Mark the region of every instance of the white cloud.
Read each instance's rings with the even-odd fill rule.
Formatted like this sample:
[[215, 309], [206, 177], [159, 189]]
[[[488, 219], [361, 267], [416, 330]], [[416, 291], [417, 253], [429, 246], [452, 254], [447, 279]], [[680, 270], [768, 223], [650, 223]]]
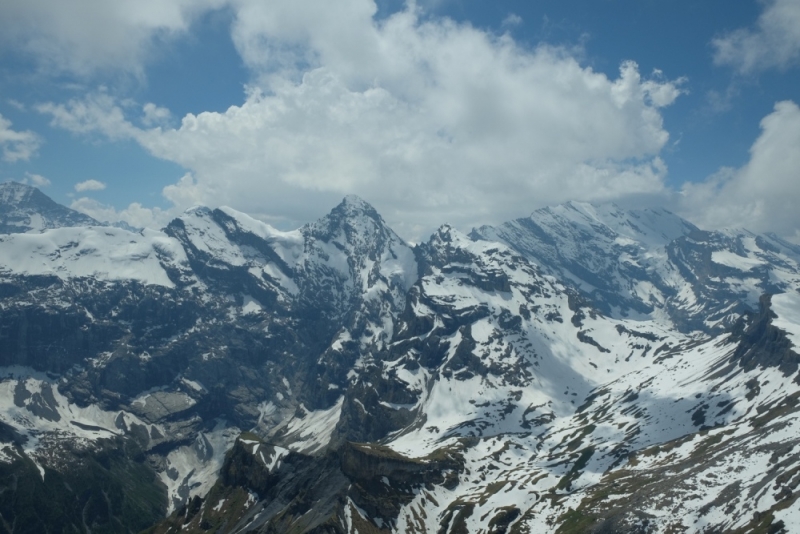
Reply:
[[732, 66], [742, 73], [751, 73], [772, 68], [786, 68], [800, 61], [800, 3], [796, 0], [768, 0], [764, 11], [759, 18], [754, 29], [739, 29], [713, 40], [712, 44], [715, 50], [714, 57], [715, 63]]
[[510, 13], [502, 22], [502, 26], [507, 27], [514, 27], [520, 25], [523, 21], [522, 17], [514, 13]]
[[38, 110], [51, 116], [53, 125], [78, 133], [100, 133], [112, 139], [134, 139], [156, 157], [180, 164], [192, 173], [163, 192], [177, 206], [228, 204], [243, 211], [293, 219], [314, 219], [348, 193], [356, 193], [373, 203], [402, 234], [416, 239], [444, 221], [463, 226], [521, 216], [538, 206], [573, 199], [601, 201], [630, 195], [662, 193], [666, 170], [658, 155], [668, 140], [660, 112], [682, 93], [681, 81], [668, 81], [658, 73], [643, 79], [635, 63], [625, 62], [614, 79], [585, 67], [564, 49], [542, 46], [533, 50], [518, 46], [509, 35], [495, 35], [444, 18], [420, 19], [414, 5], [381, 21], [374, 20], [375, 3], [365, 0], [347, 0], [333, 5], [326, 0], [258, 2], [239, 1], [232, 36], [246, 63], [260, 76], [260, 84], [249, 87], [244, 103], [224, 111], [185, 115], [178, 127], [138, 128], [128, 119], [131, 109], [102, 92], [64, 104], [42, 104]]
[[31, 131], [16, 131], [11, 128], [12, 122], [0, 115], [0, 150], [2, 148], [3, 160], [10, 162], [14, 162], [22, 160], [27, 161], [36, 153], [41, 143], [39, 137]]
[[30, 184], [36, 187], [46, 187], [51, 185], [51, 181], [43, 176], [38, 174], [34, 174], [26, 171], [26, 175], [22, 182], [26, 184]]
[[723, 168], [705, 182], [697, 184], [685, 184], [681, 192], [681, 207], [685, 215], [702, 227], [713, 228], [726, 227], [744, 227], [754, 231], [772, 231], [787, 237], [794, 236], [800, 228], [800, 214], [796, 208], [800, 203], [800, 129], [800, 108], [795, 102], [786, 101], [775, 104], [775, 110], [761, 121], [761, 134], [750, 149], [750, 158], [747, 164], [740, 169]]
[[74, 188], [76, 192], [93, 191], [97, 191], [106, 189], [106, 184], [102, 182], [92, 179], [84, 181], [75, 184]]
[[[169, 186], [164, 189], [164, 195], [175, 204], [170, 209], [148, 208], [137, 202], [130, 203], [126, 208], [119, 210], [112, 206], [98, 201], [89, 197], [81, 197], [72, 201], [70, 208], [86, 214], [99, 221], [112, 223], [123, 222], [137, 228], [146, 228], [159, 229], [163, 228], [174, 218], [180, 215], [186, 207], [198, 204], [195, 199], [186, 196], [191, 189], [192, 178], [190, 174], [186, 174], [175, 186]], [[105, 189], [105, 184], [92, 180], [75, 185], [78, 192]], [[79, 190], [78, 186], [85, 186]]]
[[198, 184], [191, 173], [187, 173], [175, 184], [167, 186], [163, 189], [163, 195], [177, 207], [183, 209], [194, 206], [208, 204], [208, 190]]
[[166, 123], [171, 118], [171, 114], [169, 110], [151, 103], [148, 103], [143, 106], [143, 114], [142, 121], [146, 126], [150, 127]]
[[113, 140], [136, 137], [137, 132], [136, 128], [126, 120], [124, 111], [118, 104], [115, 99], [105, 92], [101, 91], [87, 96], [82, 99], [72, 99], [66, 104], [59, 104], [47, 103], [36, 106], [37, 111], [51, 116], [51, 126], [62, 128], [72, 132], [82, 134], [99, 133]]
[[119, 211], [111, 206], [103, 204], [94, 199], [82, 196], [71, 203], [70, 208], [90, 216], [99, 221], [113, 223], [124, 222], [136, 228], [150, 228], [159, 229], [165, 227], [171, 219], [175, 217], [178, 213], [174, 211], [164, 210], [157, 208], [145, 208], [139, 203], [131, 203], [126, 209]]
[[87, 0], [4, 0], [0, 5], [0, 47], [30, 54], [44, 70], [55, 73], [70, 72], [85, 75], [99, 69], [122, 69], [141, 75], [144, 61], [166, 40], [186, 32], [192, 21], [204, 11], [220, 7], [225, 2], [216, 0], [147, 0], [125, 1]]

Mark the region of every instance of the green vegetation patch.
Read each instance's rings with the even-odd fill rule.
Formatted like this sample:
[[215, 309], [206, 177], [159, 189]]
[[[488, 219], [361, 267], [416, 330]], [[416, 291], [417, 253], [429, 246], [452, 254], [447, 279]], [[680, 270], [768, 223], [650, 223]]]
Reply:
[[597, 521], [597, 519], [580, 511], [569, 508], [566, 513], [559, 517], [560, 525], [556, 532], [558, 534], [582, 534], [588, 532]]
[[8, 464], [0, 464], [0, 529], [17, 533], [64, 532], [122, 533], [139, 531], [161, 519], [166, 511], [167, 500], [166, 491], [154, 471], [141, 462], [143, 458], [141, 451], [133, 441], [120, 439], [103, 440], [99, 450], [76, 453], [63, 472], [45, 468], [44, 480], [35, 464], [25, 456], [18, 455], [18, 460]]

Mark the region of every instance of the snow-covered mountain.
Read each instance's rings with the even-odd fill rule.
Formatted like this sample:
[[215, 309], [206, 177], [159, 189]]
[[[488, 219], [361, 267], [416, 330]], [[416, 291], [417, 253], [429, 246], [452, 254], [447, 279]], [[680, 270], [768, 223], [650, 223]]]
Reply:
[[[664, 210], [626, 211], [612, 205], [569, 204], [537, 211], [529, 218], [464, 234], [445, 224], [425, 243], [410, 248], [363, 200], [349, 196], [319, 221], [286, 233], [229, 208], [190, 210], [160, 231], [131, 231], [82, 220], [68, 208], [46, 225], [18, 225], [0, 236], [0, 389], [0, 515], [4, 529], [49, 530], [187, 532], [701, 532], [790, 531], [800, 520], [794, 489], [800, 482], [800, 457], [794, 452], [799, 427], [800, 250], [779, 238], [742, 231], [706, 232]], [[41, 193], [18, 184], [5, 184], [0, 217], [27, 210]]]
[[0, 183], [0, 234], [22, 232], [38, 232], [48, 229], [66, 227], [100, 225], [93, 218], [65, 207], [55, 202], [37, 189], [23, 184], [12, 182]]
[[571, 202], [564, 205], [537, 210], [529, 218], [519, 219], [496, 227], [483, 227], [472, 231], [473, 238], [505, 243], [566, 285], [576, 290], [607, 316], [639, 318], [668, 318], [672, 326], [683, 332], [696, 330], [721, 332], [730, 327], [744, 311], [757, 311], [760, 295], [784, 292], [798, 287], [800, 280], [797, 269], [800, 258], [800, 248], [773, 235], [756, 235], [746, 230], [702, 231], [690, 223], [663, 209], [623, 210], [613, 204], [595, 206], [585, 203]]

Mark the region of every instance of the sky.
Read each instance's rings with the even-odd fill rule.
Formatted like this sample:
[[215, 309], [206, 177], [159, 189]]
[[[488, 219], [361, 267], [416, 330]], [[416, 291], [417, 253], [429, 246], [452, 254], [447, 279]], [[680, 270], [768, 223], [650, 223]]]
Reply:
[[800, 0], [416, 0], [119, 0], [4, 0], [0, 5], [0, 180], [35, 184], [55, 200], [102, 220], [158, 228], [193, 205], [230, 206], [286, 230], [323, 216], [348, 193], [369, 201], [402, 237], [420, 241], [445, 222], [465, 230], [526, 216], [538, 208], [570, 201], [615, 202], [625, 207], [664, 206], [706, 229], [743, 227], [800, 241], [800, 31]]

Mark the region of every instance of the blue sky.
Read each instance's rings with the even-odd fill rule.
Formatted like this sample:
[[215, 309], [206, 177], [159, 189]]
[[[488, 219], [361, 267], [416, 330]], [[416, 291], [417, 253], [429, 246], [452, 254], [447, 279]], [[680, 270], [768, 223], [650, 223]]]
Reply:
[[345, 194], [355, 193], [373, 203], [399, 233], [416, 241], [445, 221], [463, 227], [518, 218], [541, 206], [572, 200], [665, 206], [708, 228], [742, 226], [798, 239], [800, 188], [800, 1], [647, 0], [515, 1], [442, 0], [412, 3], [390, 0], [319, 0], [262, 2], [255, 0], [143, 0], [135, 2], [8, 0], [0, 6], [0, 179], [34, 183], [56, 200], [105, 220], [124, 220], [138, 226], [158, 227], [193, 204], [228, 205], [286, 229], [321, 216]]

